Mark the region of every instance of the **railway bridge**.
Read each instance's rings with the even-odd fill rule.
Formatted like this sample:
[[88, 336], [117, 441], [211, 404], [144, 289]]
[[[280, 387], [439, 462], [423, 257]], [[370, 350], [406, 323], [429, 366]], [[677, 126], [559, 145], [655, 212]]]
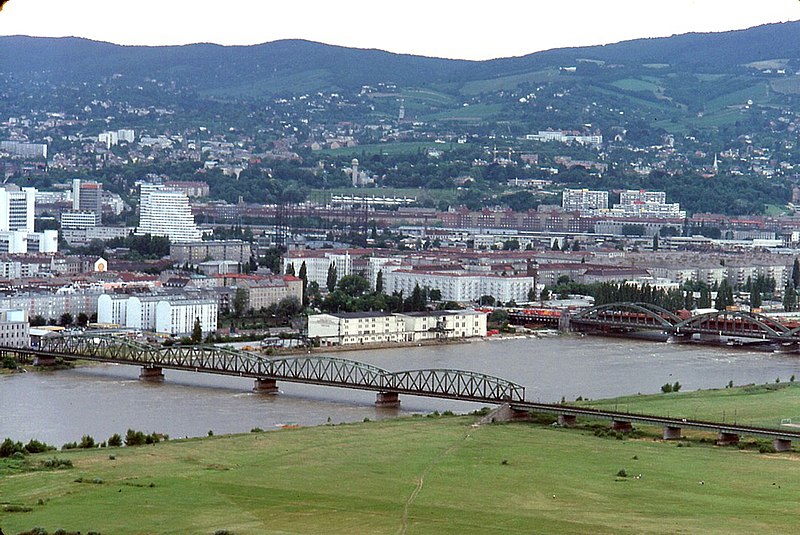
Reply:
[[585, 332], [616, 333], [627, 333], [641, 331], [657, 331], [669, 335], [673, 341], [688, 341], [695, 335], [703, 339], [710, 338], [768, 342], [777, 343], [790, 347], [797, 347], [800, 342], [800, 327], [791, 328], [767, 316], [751, 312], [726, 310], [697, 315], [687, 318], [682, 318], [674, 313], [656, 305], [645, 303], [620, 302], [601, 305], [584, 310], [570, 317], [570, 328]]

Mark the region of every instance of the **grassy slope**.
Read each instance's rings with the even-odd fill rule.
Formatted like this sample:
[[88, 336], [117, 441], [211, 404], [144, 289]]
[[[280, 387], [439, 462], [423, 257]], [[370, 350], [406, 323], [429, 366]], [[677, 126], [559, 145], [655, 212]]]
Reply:
[[738, 387], [729, 389], [709, 390], [663, 394], [630, 396], [606, 400], [591, 401], [586, 404], [593, 407], [673, 417], [733, 422], [770, 427], [780, 427], [781, 419], [790, 419], [796, 423], [800, 423], [800, 385], [796, 383], [783, 383], [778, 384]]
[[[794, 519], [800, 486], [795, 477], [796, 455], [768, 455], [702, 446], [683, 448], [650, 440], [621, 441], [591, 436], [586, 432], [517, 424], [471, 428], [471, 417], [436, 419], [409, 419], [170, 442], [148, 447], [57, 453], [75, 462], [72, 470], [0, 476], [0, 502], [31, 506], [32, 512], [0, 514], [0, 525], [8, 535], [40, 525], [51, 532], [59, 528], [117, 534], [152, 533], [211, 533], [222, 528], [236, 534], [265, 533], [548, 533], [779, 532]], [[621, 467], [642, 479], [615, 477]], [[74, 482], [101, 478], [102, 484]]]

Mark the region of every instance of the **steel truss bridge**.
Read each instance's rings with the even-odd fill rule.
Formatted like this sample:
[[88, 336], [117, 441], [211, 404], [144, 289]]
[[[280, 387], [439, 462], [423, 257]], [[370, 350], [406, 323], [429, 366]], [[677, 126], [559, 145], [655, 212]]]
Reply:
[[694, 334], [736, 338], [756, 339], [779, 343], [800, 343], [800, 327], [790, 328], [772, 318], [756, 313], [740, 311], [721, 311], [703, 314], [684, 319], [669, 311], [654, 304], [623, 302], [602, 305], [590, 308], [573, 315], [570, 319], [570, 325], [577, 330], [609, 332], [658, 331], [679, 338], [690, 338]]
[[403, 394], [490, 403], [515, 402], [525, 400], [525, 388], [513, 382], [488, 375], [467, 371], [448, 369], [428, 369], [392, 372], [368, 364], [334, 357], [310, 355], [275, 358], [268, 358], [249, 352], [214, 346], [156, 346], [140, 343], [121, 336], [94, 336], [88, 333], [44, 337], [38, 349], [0, 348], [0, 352], [41, 361], [54, 358], [76, 359], [141, 366], [143, 371], [156, 370], [159, 377], [162, 368], [253, 378], [274, 386], [275, 381], [282, 381], [366, 390], [392, 394]]

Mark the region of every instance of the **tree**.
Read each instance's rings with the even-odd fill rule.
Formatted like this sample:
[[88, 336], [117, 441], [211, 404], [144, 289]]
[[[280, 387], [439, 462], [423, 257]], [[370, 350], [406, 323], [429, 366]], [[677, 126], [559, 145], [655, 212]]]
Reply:
[[795, 258], [793, 265], [792, 273], [791, 275], [792, 281], [794, 288], [800, 288], [800, 259]]
[[722, 283], [719, 286], [717, 292], [717, 298], [715, 304], [715, 308], [720, 311], [724, 310], [728, 307], [734, 305], [733, 295], [731, 286], [728, 283], [727, 279], [723, 279]]
[[122, 445], [122, 437], [117, 433], [115, 433], [108, 439], [107, 444], [110, 447], [121, 447]]
[[382, 270], [379, 270], [378, 274], [377, 274], [375, 290], [376, 293], [383, 293], [383, 285], [384, 287], [383, 279], [383, 275]]
[[528, 290], [527, 296], [527, 300], [528, 302], [532, 302], [536, 300], [536, 289], [532, 287]]
[[62, 314], [59, 320], [59, 325], [63, 327], [68, 327], [73, 324], [73, 317], [70, 313], [66, 312], [66, 313]]
[[86, 327], [89, 321], [89, 319], [88, 315], [82, 312], [78, 314], [77, 319], [77, 324], [82, 327]]
[[331, 262], [328, 269], [326, 281], [326, 285], [330, 293], [335, 290], [337, 279], [337, 272], [335, 264]]
[[242, 288], [237, 288], [235, 292], [234, 298], [232, 304], [235, 317], [240, 318], [244, 315], [248, 302], [248, 293], [246, 289]]
[[762, 304], [761, 292], [759, 290], [754, 284], [750, 291], [750, 303], [751, 309], [756, 308], [760, 308]]
[[299, 277], [302, 281], [302, 302], [303, 306], [308, 305], [308, 291], [307, 268], [306, 263], [307, 262], [303, 261], [300, 268], [299, 273]]
[[293, 263], [289, 263], [286, 269], [286, 275], [295, 276], [294, 264]]
[[659, 249], [659, 239], [658, 234], [654, 234], [652, 242], [652, 250], [654, 251], [658, 251]]
[[202, 329], [199, 317], [196, 317], [192, 331], [191, 338], [192, 342], [197, 343], [202, 343]]
[[30, 321], [30, 326], [34, 327], [37, 326], [45, 326], [47, 323], [46, 319], [43, 316], [39, 315], [35, 315]]
[[550, 293], [548, 289], [544, 288], [541, 293], [540, 295], [540, 299], [541, 301], [545, 301], [550, 299]]
[[357, 297], [369, 291], [369, 282], [365, 278], [358, 275], [348, 275], [341, 278], [337, 283], [336, 288], [351, 297]]
[[783, 306], [785, 311], [788, 312], [794, 311], [797, 307], [797, 290], [793, 286], [793, 282], [788, 280], [785, 289], [784, 287]]

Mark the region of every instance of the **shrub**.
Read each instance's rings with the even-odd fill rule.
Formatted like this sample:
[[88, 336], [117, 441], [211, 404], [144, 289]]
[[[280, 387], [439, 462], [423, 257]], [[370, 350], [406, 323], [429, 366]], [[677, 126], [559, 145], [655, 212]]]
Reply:
[[63, 450], [77, 449], [78, 448], [78, 444], [74, 441], [69, 443], [65, 443], [61, 448]]
[[[264, 432], [264, 430], [258, 427], [256, 427], [251, 429], [251, 433], [259, 433]], [[330, 419], [329, 420], [330, 422]]]
[[673, 390], [673, 388], [672, 384], [668, 383], [665, 383], [661, 388], [662, 393], [671, 393]]
[[624, 469], [620, 469], [617, 473], [617, 477], [621, 477], [624, 478], [628, 477], [626, 470], [623, 468]]
[[53, 457], [55, 458], [48, 459], [41, 462], [41, 466], [45, 468], [56, 469], [68, 468], [72, 468], [73, 464], [71, 460], [67, 459], [62, 459]]
[[32, 511], [32, 507], [10, 504], [4, 506], [3, 511], [11, 513], [16, 512], [28, 512]]

